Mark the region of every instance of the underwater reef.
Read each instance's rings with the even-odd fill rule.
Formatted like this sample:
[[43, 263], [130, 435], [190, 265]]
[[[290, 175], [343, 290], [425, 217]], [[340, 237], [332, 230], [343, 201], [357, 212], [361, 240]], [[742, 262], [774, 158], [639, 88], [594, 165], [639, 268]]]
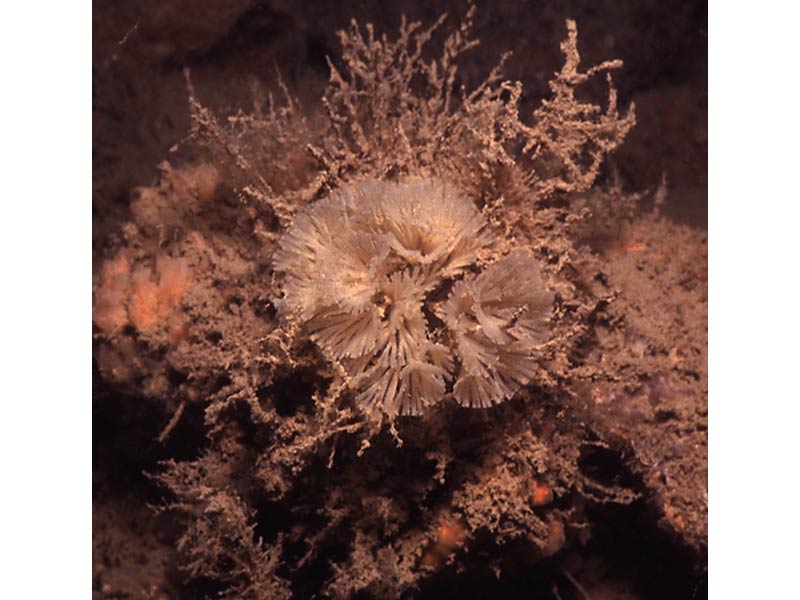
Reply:
[[[614, 58], [587, 67], [579, 54], [578, 21], [560, 22], [561, 66], [534, 98], [523, 83], [504, 74], [511, 54], [502, 54], [482, 74], [470, 57], [477, 47], [474, 5], [460, 19], [443, 16], [426, 23], [402, 19], [398, 30], [383, 31], [355, 20], [338, 34], [339, 46], [319, 67], [328, 78], [316, 99], [302, 98], [280, 70], [270, 80], [247, 79], [245, 103], [233, 106], [187, 64], [180, 68], [187, 134], [161, 154], [156, 179], [135, 185], [95, 222], [93, 303], [95, 460], [95, 592], [98, 597], [369, 598], [514, 596], [527, 588], [553, 598], [587, 597], [584, 585], [618, 590], [591, 597], [649, 598], [649, 584], [676, 598], [702, 586], [707, 545], [707, 233], [663, 216], [670, 191], [665, 179], [640, 192], [627, 191], [611, 158], [636, 128], [636, 106], [619, 100], [614, 79], [626, 66]], [[609, 552], [649, 577], [664, 560], [671, 568], [627, 589], [614, 569], [595, 568]], [[95, 169], [97, 197], [113, 197], [120, 162], [98, 162]], [[147, 491], [121, 495], [126, 486]]]

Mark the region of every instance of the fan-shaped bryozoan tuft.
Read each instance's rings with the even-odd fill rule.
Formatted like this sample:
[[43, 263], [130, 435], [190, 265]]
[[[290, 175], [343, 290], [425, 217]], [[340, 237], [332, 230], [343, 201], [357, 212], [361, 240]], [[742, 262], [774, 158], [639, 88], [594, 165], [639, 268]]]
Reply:
[[535, 348], [545, 340], [553, 298], [545, 287], [535, 259], [520, 249], [474, 276], [479, 253], [490, 246], [493, 239], [483, 216], [469, 199], [445, 182], [428, 179], [395, 184], [371, 180], [337, 190], [300, 213], [280, 241], [274, 260], [275, 269], [284, 273], [283, 298], [277, 302], [284, 317], [298, 320], [330, 360], [342, 366], [361, 406], [376, 408], [389, 415], [417, 414], [442, 400], [454, 378], [453, 395], [464, 406], [486, 407], [511, 397], [536, 371]]

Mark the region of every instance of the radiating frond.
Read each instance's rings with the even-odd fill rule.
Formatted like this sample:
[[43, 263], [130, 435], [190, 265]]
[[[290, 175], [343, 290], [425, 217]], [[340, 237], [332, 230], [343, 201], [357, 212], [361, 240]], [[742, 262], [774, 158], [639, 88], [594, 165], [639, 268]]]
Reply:
[[[544, 338], [553, 295], [546, 291], [534, 258], [520, 250], [488, 267], [481, 275], [454, 282], [449, 298], [443, 303], [429, 297], [436, 288], [463, 274], [476, 262], [478, 252], [491, 243], [486, 221], [473, 203], [443, 181], [425, 179], [396, 184], [371, 180], [338, 190], [301, 213], [281, 240], [274, 259], [275, 269], [284, 273], [283, 296], [278, 308], [302, 320], [311, 339], [350, 374], [350, 383], [361, 406], [376, 407], [387, 415], [417, 414], [445, 398], [448, 384], [457, 368], [459, 376], [453, 390], [456, 399], [465, 406], [487, 407], [508, 397], [533, 377], [537, 365], [530, 348]], [[442, 317], [449, 330], [432, 331], [425, 312]]]
[[465, 406], [478, 407], [490, 406], [511, 396], [535, 376], [536, 370], [535, 346], [545, 338], [553, 300], [552, 294], [546, 290], [536, 261], [526, 252], [518, 250], [489, 267], [473, 280], [465, 280], [455, 285], [441, 312], [455, 342], [456, 354], [461, 364], [459, 376], [454, 388], [454, 395], [457, 401]]

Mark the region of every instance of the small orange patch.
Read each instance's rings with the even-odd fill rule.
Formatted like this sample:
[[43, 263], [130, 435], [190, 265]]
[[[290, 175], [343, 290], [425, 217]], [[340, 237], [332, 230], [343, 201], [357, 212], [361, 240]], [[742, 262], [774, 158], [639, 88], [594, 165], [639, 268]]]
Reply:
[[118, 276], [123, 275], [127, 276], [130, 270], [130, 263], [126, 252], [121, 252], [115, 258], [107, 260], [103, 265], [102, 270], [102, 276], [103, 280], [110, 280]]
[[685, 522], [682, 516], [669, 504], [664, 504], [664, 513], [667, 520], [672, 526], [676, 530], [680, 532], [685, 530], [686, 526]]
[[627, 244], [622, 248], [627, 252], [641, 252], [647, 250], [647, 246], [645, 244], [637, 243]]
[[[146, 332], [150, 331], [159, 323], [169, 318], [182, 299], [188, 286], [190, 275], [186, 259], [174, 258], [166, 256], [159, 256], [156, 260], [156, 271], [158, 275], [158, 282], [152, 281], [152, 271], [148, 268], [140, 268], [133, 274], [133, 289], [128, 307], [128, 312], [131, 323], [141, 331]], [[181, 331], [179, 322], [170, 332], [173, 337], [177, 336], [176, 342], [182, 341], [184, 335]]]
[[440, 527], [438, 543], [448, 548], [453, 548], [461, 544], [464, 540], [466, 536], [466, 529], [460, 522], [456, 521], [444, 522]]
[[533, 506], [537, 507], [546, 505], [551, 503], [554, 498], [554, 494], [551, 488], [544, 484], [534, 481], [533, 486], [533, 490], [531, 498]]
[[[158, 257], [154, 263], [158, 280], [154, 281], [152, 269], [140, 266], [131, 274], [130, 258], [127, 252], [122, 252], [115, 257], [106, 261], [102, 266], [100, 280], [94, 294], [93, 321], [107, 335], [131, 324], [144, 333], [150, 331], [159, 323], [169, 319], [173, 316], [175, 308], [181, 301], [189, 285], [190, 273], [186, 259], [174, 258], [164, 255]], [[186, 339], [189, 327], [179, 319], [172, 319], [170, 334], [176, 344]]]
[[166, 318], [177, 304], [182, 300], [189, 283], [189, 272], [188, 265], [185, 259], [175, 258], [164, 256], [159, 256], [156, 261], [156, 269], [159, 275], [159, 317]]
[[149, 331], [155, 326], [158, 320], [159, 296], [159, 290], [158, 285], [150, 280], [151, 272], [150, 268], [140, 268], [133, 274], [133, 291], [128, 308], [130, 320], [135, 327], [141, 331]]
[[110, 334], [126, 325], [128, 321], [126, 306], [130, 282], [130, 263], [126, 252], [122, 252], [115, 257], [106, 261], [102, 266], [100, 280], [94, 296], [93, 319], [96, 325], [107, 334]]
[[208, 245], [203, 235], [198, 231], [194, 231], [189, 234], [188, 238], [192, 245], [198, 250], [205, 250]]
[[459, 520], [450, 520], [442, 523], [439, 528], [437, 539], [426, 550], [421, 559], [421, 565], [427, 567], [438, 568], [457, 548], [463, 544], [467, 536], [467, 531], [465, 526]]
[[107, 297], [96, 302], [93, 313], [93, 319], [96, 325], [108, 335], [122, 328], [127, 324], [128, 316], [124, 304], [120, 302], [116, 302]]

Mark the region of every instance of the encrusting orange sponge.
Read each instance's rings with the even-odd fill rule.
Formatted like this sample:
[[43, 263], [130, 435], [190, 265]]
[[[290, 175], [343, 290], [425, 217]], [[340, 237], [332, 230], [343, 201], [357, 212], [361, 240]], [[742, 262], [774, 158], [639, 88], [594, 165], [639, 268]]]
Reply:
[[131, 272], [130, 261], [126, 253], [122, 252], [105, 263], [102, 268], [100, 281], [96, 289], [93, 319], [96, 325], [105, 333], [109, 335], [130, 324], [145, 333], [153, 331], [158, 324], [172, 319], [175, 310], [182, 300], [190, 282], [190, 271], [186, 259], [169, 257], [164, 255], [157, 257], [155, 263], [156, 281], [153, 277], [153, 269], [142, 266]]
[[102, 266], [100, 282], [95, 292], [95, 300], [93, 310], [93, 319], [96, 325], [108, 335], [123, 328], [128, 322], [128, 315], [126, 305], [130, 281], [130, 263], [127, 253], [121, 252], [115, 257], [106, 261]]
[[186, 291], [189, 281], [189, 272], [188, 265], [185, 259], [173, 258], [166, 256], [159, 256], [156, 260], [156, 272], [158, 276], [158, 282], [153, 282], [150, 268], [142, 268], [136, 271], [133, 276], [133, 290], [129, 306], [129, 314], [131, 323], [141, 331], [150, 331], [159, 323], [167, 319], [182, 299]]

